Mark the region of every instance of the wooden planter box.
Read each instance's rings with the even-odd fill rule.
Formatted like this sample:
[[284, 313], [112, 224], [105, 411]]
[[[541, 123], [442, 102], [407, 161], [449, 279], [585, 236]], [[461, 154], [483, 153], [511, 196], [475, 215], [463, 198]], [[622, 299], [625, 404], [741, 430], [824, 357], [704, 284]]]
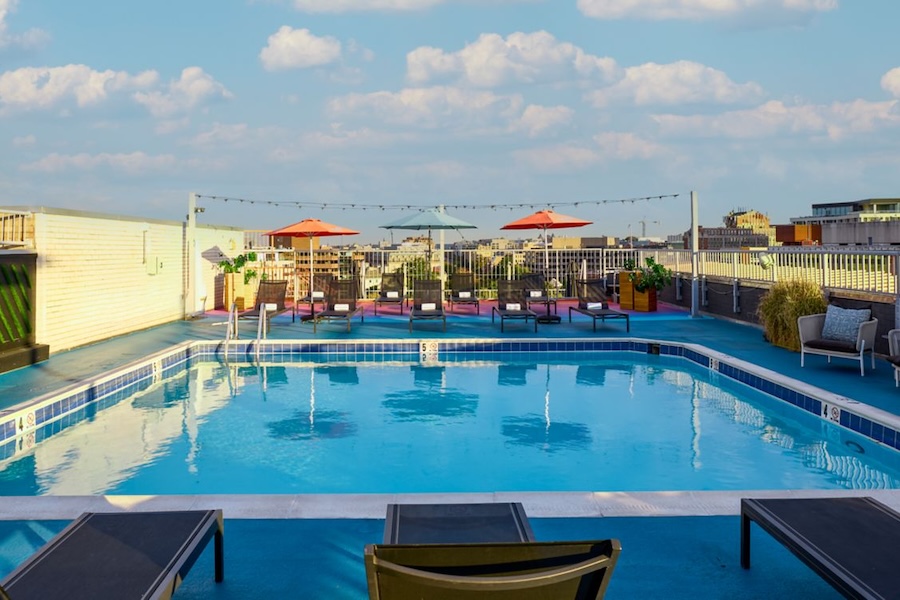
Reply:
[[631, 271], [620, 271], [617, 275], [618, 279], [619, 295], [619, 303], [621, 309], [634, 310], [635, 295], [633, 284], [630, 279]]
[[653, 312], [657, 310], [657, 291], [654, 287], [642, 292], [634, 290], [634, 310], [644, 312]]

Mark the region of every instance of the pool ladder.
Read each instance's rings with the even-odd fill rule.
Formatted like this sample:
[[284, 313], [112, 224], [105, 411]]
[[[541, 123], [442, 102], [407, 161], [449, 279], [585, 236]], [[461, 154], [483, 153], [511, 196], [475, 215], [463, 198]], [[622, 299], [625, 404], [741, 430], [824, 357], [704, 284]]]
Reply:
[[[254, 346], [256, 358], [259, 359], [261, 341], [266, 338], [268, 331], [268, 313], [273, 312], [277, 310], [277, 305], [265, 303], [260, 305], [259, 310], [256, 342]], [[225, 345], [225, 355], [227, 359], [229, 344], [231, 340], [239, 338], [239, 332], [238, 321], [239, 317], [236, 302], [234, 302], [229, 312], [228, 319], [226, 324]]]

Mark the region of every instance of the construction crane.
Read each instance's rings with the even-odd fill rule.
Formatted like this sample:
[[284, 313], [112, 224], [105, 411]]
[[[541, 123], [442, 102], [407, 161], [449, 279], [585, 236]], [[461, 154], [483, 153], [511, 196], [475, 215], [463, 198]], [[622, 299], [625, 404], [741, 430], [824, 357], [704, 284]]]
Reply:
[[[645, 217], [644, 219], [638, 221], [638, 223], [640, 223], [642, 228], [641, 235], [642, 238], [646, 238], [646, 226], [648, 222]], [[653, 224], [657, 224], [661, 223], [657, 220], [653, 220], [655, 221], [649, 221], [649, 223]]]

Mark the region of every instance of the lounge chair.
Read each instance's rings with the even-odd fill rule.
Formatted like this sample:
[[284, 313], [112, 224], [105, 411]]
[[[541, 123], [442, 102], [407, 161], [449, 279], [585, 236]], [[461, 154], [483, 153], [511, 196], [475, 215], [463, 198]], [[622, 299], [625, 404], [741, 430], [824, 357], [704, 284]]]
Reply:
[[798, 326], [801, 349], [801, 368], [805, 363], [805, 354], [825, 355], [830, 363], [833, 356], [859, 361], [861, 376], [864, 376], [865, 353], [869, 353], [871, 357], [871, 367], [875, 369], [875, 360], [874, 349], [878, 320], [871, 317], [871, 309], [846, 309], [833, 305], [829, 305], [826, 313], [802, 316], [798, 318]]
[[621, 549], [619, 542], [615, 539], [598, 541], [391, 545], [366, 545], [365, 562], [370, 599], [384, 600], [422, 598], [433, 600], [477, 598], [556, 599], [601, 599], [605, 593]]
[[171, 597], [211, 539], [215, 539], [215, 582], [221, 582], [224, 577], [224, 541], [222, 510], [196, 510], [192, 511], [98, 513], [84, 513], [19, 566], [0, 583], [7, 597], [17, 600], [94, 600], [104, 598], [130, 598], [167, 599]]
[[404, 290], [404, 277], [403, 272], [388, 272], [382, 275], [379, 295], [374, 302], [374, 314], [378, 315], [377, 311], [380, 304], [395, 304], [399, 306], [400, 314], [403, 314]]
[[892, 364], [894, 371], [895, 387], [900, 387], [900, 329], [892, 329], [887, 334], [889, 346], [889, 352], [888, 361]]
[[535, 273], [522, 277], [521, 281], [524, 285], [527, 296], [527, 302], [529, 309], [533, 304], [537, 304], [546, 306], [546, 315], [550, 316], [550, 307], [553, 306], [553, 313], [557, 315], [557, 302], [555, 298], [550, 297], [546, 285], [544, 275]]
[[320, 304], [324, 310], [326, 303], [326, 293], [331, 282], [334, 281], [334, 275], [329, 273], [327, 274], [313, 274], [312, 289], [308, 290], [307, 295], [297, 302], [308, 304], [310, 311], [310, 315], [315, 314], [316, 304]]
[[409, 312], [409, 331], [412, 332], [412, 325], [414, 320], [441, 320], [443, 324], [443, 330], [446, 331], [446, 316], [443, 306], [443, 295], [440, 280], [416, 280], [413, 285], [413, 305]]
[[529, 319], [534, 321], [534, 330], [537, 331], [537, 313], [527, 308], [527, 294], [521, 280], [498, 280], [498, 301], [497, 306], [493, 306], [491, 316], [494, 323], [495, 315], [499, 315], [501, 323], [501, 332], [503, 332], [505, 320], [509, 319], [516, 320], [524, 320], [527, 324]]
[[630, 318], [627, 313], [610, 309], [608, 303], [607, 297], [604, 291], [604, 280], [578, 280], [576, 284], [576, 293], [578, 300], [577, 306], [570, 306], [568, 310], [570, 323], [572, 319], [573, 312], [592, 317], [593, 323], [593, 329], [596, 333], [596, 324], [598, 320], [605, 323], [606, 319], [624, 319], [626, 326], [626, 332], [630, 332]]
[[451, 291], [449, 299], [450, 305], [450, 310], [454, 311], [454, 304], [474, 304], [476, 310], [476, 314], [480, 314], [480, 307], [473, 273], [458, 273], [451, 274]]
[[870, 497], [837, 497], [833, 498], [813, 498], [741, 499], [740, 564], [745, 569], [750, 568], [750, 525], [753, 520], [846, 598], [871, 599], [897, 598], [900, 587], [900, 573], [896, 565], [897, 540], [900, 535], [900, 513]]
[[314, 331], [316, 334], [318, 322], [327, 321], [345, 320], [347, 325], [347, 331], [351, 331], [351, 318], [359, 314], [361, 322], [365, 322], [363, 308], [357, 304], [358, 296], [357, 282], [353, 280], [343, 280], [339, 281], [332, 281], [326, 294], [326, 305], [325, 309], [315, 314], [312, 319]]
[[[285, 280], [264, 280], [259, 283], [255, 304], [253, 308], [238, 313], [238, 318], [242, 319], [251, 318], [258, 318], [263, 311], [269, 319], [292, 308], [286, 306], [286, 295], [288, 282]], [[262, 305], [275, 305], [276, 309], [262, 311]]]

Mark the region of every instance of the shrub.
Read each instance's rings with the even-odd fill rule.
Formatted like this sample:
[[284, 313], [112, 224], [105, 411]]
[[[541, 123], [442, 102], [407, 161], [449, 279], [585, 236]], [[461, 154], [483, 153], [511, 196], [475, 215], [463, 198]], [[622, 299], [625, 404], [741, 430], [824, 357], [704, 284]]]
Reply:
[[800, 344], [797, 323], [798, 317], [812, 314], [825, 313], [827, 306], [827, 301], [818, 285], [808, 281], [793, 280], [775, 283], [761, 298], [757, 312], [764, 329], [766, 338], [772, 344], [795, 351], [800, 351]]

